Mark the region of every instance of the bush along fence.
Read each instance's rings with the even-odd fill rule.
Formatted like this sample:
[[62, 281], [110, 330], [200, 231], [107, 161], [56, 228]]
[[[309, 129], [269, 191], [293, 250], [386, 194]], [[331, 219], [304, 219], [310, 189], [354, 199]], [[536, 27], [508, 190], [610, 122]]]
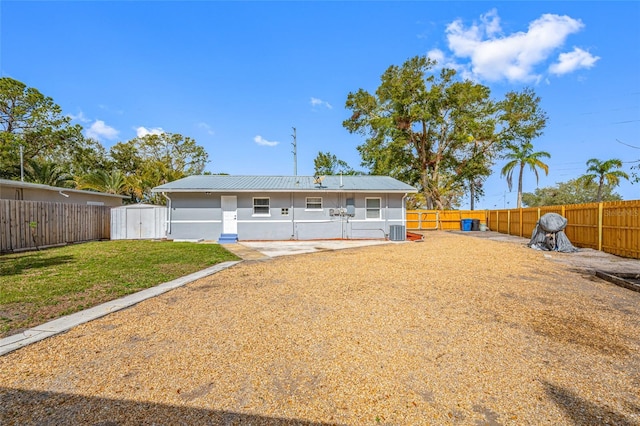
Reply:
[[2, 199], [0, 203], [0, 253], [31, 250], [72, 243], [110, 238], [110, 207], [35, 201], [7, 200]]
[[407, 210], [407, 230], [421, 230], [433, 229], [446, 230], [460, 230], [462, 219], [477, 219], [490, 230], [506, 234], [530, 238], [539, 218], [546, 213], [557, 213], [567, 218], [568, 224], [565, 233], [574, 246], [593, 249], [624, 257], [640, 259], [640, 200], [623, 201], [511, 209], [473, 211], [469, 210], [437, 211], [433, 210]]

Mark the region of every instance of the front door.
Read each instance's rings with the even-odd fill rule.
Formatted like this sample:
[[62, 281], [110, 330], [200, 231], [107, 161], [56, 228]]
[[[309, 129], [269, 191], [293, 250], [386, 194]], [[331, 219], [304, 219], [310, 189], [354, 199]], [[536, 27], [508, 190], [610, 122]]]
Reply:
[[222, 220], [222, 233], [227, 234], [237, 234], [237, 196], [221, 196]]

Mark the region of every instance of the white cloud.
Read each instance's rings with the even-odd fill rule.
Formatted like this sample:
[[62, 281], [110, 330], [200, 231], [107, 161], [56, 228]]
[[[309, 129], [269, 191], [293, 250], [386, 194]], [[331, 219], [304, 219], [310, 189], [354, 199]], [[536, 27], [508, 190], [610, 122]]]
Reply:
[[[495, 81], [504, 79], [514, 82], [528, 82], [540, 80], [542, 76], [536, 71], [536, 67], [544, 64], [555, 51], [562, 47], [568, 36], [581, 30], [585, 26], [582, 22], [565, 15], [545, 14], [530, 23], [527, 32], [518, 32], [508, 35], [502, 34], [499, 17], [495, 9], [480, 17], [480, 23], [475, 23], [467, 28], [460, 19], [448, 24], [446, 31], [448, 46], [455, 57], [469, 59], [470, 63], [457, 68], [468, 71], [467, 76], [476, 79]], [[561, 54], [560, 64], [570, 59], [563, 61]]]
[[486, 14], [481, 16], [481, 20], [485, 28], [485, 31], [489, 37], [495, 34], [499, 34], [501, 32], [500, 19], [497, 13], [497, 9], [492, 9]]
[[111, 126], [106, 125], [104, 121], [100, 120], [96, 120], [86, 131], [86, 137], [99, 140], [104, 139], [112, 140], [116, 138], [119, 132]]
[[310, 103], [312, 107], [323, 106], [327, 108], [328, 109], [332, 109], [332, 105], [328, 102], [322, 100], [318, 98], [312, 97], [310, 99]]
[[68, 116], [70, 119], [79, 121], [83, 123], [89, 123], [91, 120], [85, 116], [83, 112], [81, 110], [77, 115], [69, 114]]
[[198, 127], [206, 131], [206, 133], [210, 135], [214, 135], [215, 133], [211, 127], [207, 123], [201, 122], [197, 124]]
[[557, 75], [561, 75], [569, 73], [582, 68], [592, 68], [601, 57], [593, 56], [588, 52], [576, 47], [572, 52], [562, 53], [558, 56], [558, 61], [549, 67], [550, 72]]
[[443, 64], [445, 61], [445, 55], [443, 51], [439, 49], [433, 49], [427, 53], [427, 56], [432, 59], [436, 61], [439, 66]]
[[279, 144], [279, 142], [275, 141], [269, 141], [263, 138], [262, 136], [258, 135], [254, 137], [254, 142], [259, 145], [264, 146], [275, 146]]
[[149, 135], [159, 135], [165, 133], [163, 129], [161, 128], [151, 128], [149, 129], [142, 126], [138, 127], [136, 130], [137, 137], [143, 137]]

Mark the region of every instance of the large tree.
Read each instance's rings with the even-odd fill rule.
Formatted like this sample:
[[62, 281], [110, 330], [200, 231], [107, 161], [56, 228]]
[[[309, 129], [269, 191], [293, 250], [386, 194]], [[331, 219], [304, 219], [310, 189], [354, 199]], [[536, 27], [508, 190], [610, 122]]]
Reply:
[[[524, 206], [533, 207], [557, 205], [578, 204], [596, 202], [599, 188], [595, 182], [586, 182], [581, 177], [567, 181], [558, 183], [554, 186], [548, 187], [538, 188], [532, 193], [523, 193], [522, 200]], [[602, 201], [613, 201], [622, 200], [621, 196], [613, 191], [614, 187], [605, 184], [601, 193]]]
[[509, 151], [502, 157], [509, 160], [504, 166], [501, 171], [501, 176], [505, 176], [510, 192], [512, 188], [514, 170], [518, 170], [518, 181], [517, 208], [522, 207], [522, 193], [524, 169], [527, 165], [535, 174], [537, 183], [539, 179], [538, 169], [542, 169], [548, 175], [548, 165], [542, 161], [542, 158], [550, 158], [550, 154], [544, 151], [534, 152], [534, 148], [532, 144], [528, 142], [521, 144], [512, 144], [508, 146]]
[[540, 104], [541, 100], [531, 88], [526, 88], [520, 92], [510, 92], [506, 94], [505, 99], [499, 102], [499, 122], [501, 123], [500, 138], [505, 146], [512, 145], [522, 145], [528, 143], [533, 143], [533, 140], [541, 136], [546, 126], [548, 118], [547, 114], [542, 108]]
[[587, 173], [581, 178], [588, 183], [592, 183], [597, 180], [598, 184], [598, 189], [596, 202], [602, 201], [603, 189], [605, 184], [615, 188], [620, 183], [620, 179], [630, 179], [627, 173], [619, 169], [622, 167], [622, 161], [618, 159], [612, 159], [603, 161], [593, 158], [587, 161]]
[[340, 159], [335, 155], [329, 152], [318, 152], [318, 154], [314, 160], [314, 172], [316, 176], [327, 175], [336, 175], [338, 174], [351, 175], [363, 174], [351, 168], [348, 163]]
[[60, 107], [53, 102], [52, 98], [45, 96], [35, 88], [27, 87], [24, 83], [8, 77], [2, 77], [0, 81], [0, 177], [13, 178], [20, 176], [20, 153], [22, 149], [24, 165], [31, 159], [61, 163], [61, 158], [66, 158], [67, 154], [75, 151], [76, 147], [83, 144], [83, 139], [80, 125], [70, 125], [70, 118], [63, 115]]
[[364, 135], [367, 139], [358, 149], [362, 158], [362, 165], [368, 167], [372, 174], [387, 174], [414, 185], [420, 189], [426, 208], [450, 208], [467, 186], [468, 182], [483, 178], [485, 169], [477, 166], [481, 161], [488, 165], [498, 146], [499, 141], [495, 136], [495, 104], [490, 98], [490, 90], [485, 86], [469, 81], [461, 81], [456, 78], [456, 70], [444, 69], [438, 74], [431, 74], [436, 63], [428, 57], [418, 56], [408, 60], [401, 66], [390, 66], [381, 77], [381, 84], [373, 95], [363, 89], [348, 94], [346, 107], [352, 111], [351, 117], [342, 123], [349, 132]]
[[514, 170], [518, 169], [518, 189], [517, 208], [522, 207], [522, 187], [524, 170], [527, 165], [535, 174], [537, 183], [539, 178], [538, 169], [542, 169], [548, 175], [548, 165], [543, 162], [541, 158], [550, 158], [550, 154], [544, 151], [534, 152], [533, 140], [542, 135], [548, 119], [546, 112], [540, 106], [541, 99], [537, 96], [531, 88], [526, 88], [521, 92], [509, 92], [500, 104], [499, 120], [503, 124], [500, 133], [500, 139], [505, 145], [507, 152], [502, 156], [509, 161], [501, 169], [501, 175], [506, 177], [509, 190], [511, 190]]
[[113, 167], [125, 174], [128, 190], [135, 200], [159, 203], [165, 202], [156, 194], [151, 194], [151, 188], [189, 175], [202, 174], [208, 161], [208, 155], [202, 146], [198, 145], [194, 139], [177, 134], [165, 133], [159, 135], [148, 135], [114, 145], [110, 150], [110, 156], [113, 161]]

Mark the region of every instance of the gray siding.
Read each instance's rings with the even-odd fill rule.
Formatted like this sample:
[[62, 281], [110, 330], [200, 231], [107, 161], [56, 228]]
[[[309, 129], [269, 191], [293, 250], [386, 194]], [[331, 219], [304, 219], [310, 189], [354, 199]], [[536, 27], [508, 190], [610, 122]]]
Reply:
[[167, 234], [168, 238], [177, 239], [200, 240], [198, 239], [211, 240], [216, 240], [219, 236], [222, 230], [222, 223], [220, 195], [209, 195], [201, 193], [177, 193], [173, 194], [169, 194], [171, 201], [169, 205]]
[[[239, 240], [282, 240], [345, 239], [382, 239], [388, 236], [390, 225], [405, 225], [403, 194], [395, 193], [369, 193], [325, 192], [315, 191], [307, 193], [266, 192], [216, 193], [208, 194], [200, 193], [172, 193], [169, 215], [168, 237], [174, 239], [194, 239], [217, 240], [222, 231], [221, 195], [237, 195], [237, 224]], [[376, 219], [366, 218], [366, 198], [380, 198], [380, 217]], [[253, 204], [254, 197], [270, 198], [269, 215], [254, 215]], [[330, 210], [346, 209], [346, 199], [355, 199], [355, 216], [351, 217], [330, 215]], [[322, 197], [322, 209], [307, 209], [307, 197]], [[285, 208], [287, 214], [282, 214]]]

